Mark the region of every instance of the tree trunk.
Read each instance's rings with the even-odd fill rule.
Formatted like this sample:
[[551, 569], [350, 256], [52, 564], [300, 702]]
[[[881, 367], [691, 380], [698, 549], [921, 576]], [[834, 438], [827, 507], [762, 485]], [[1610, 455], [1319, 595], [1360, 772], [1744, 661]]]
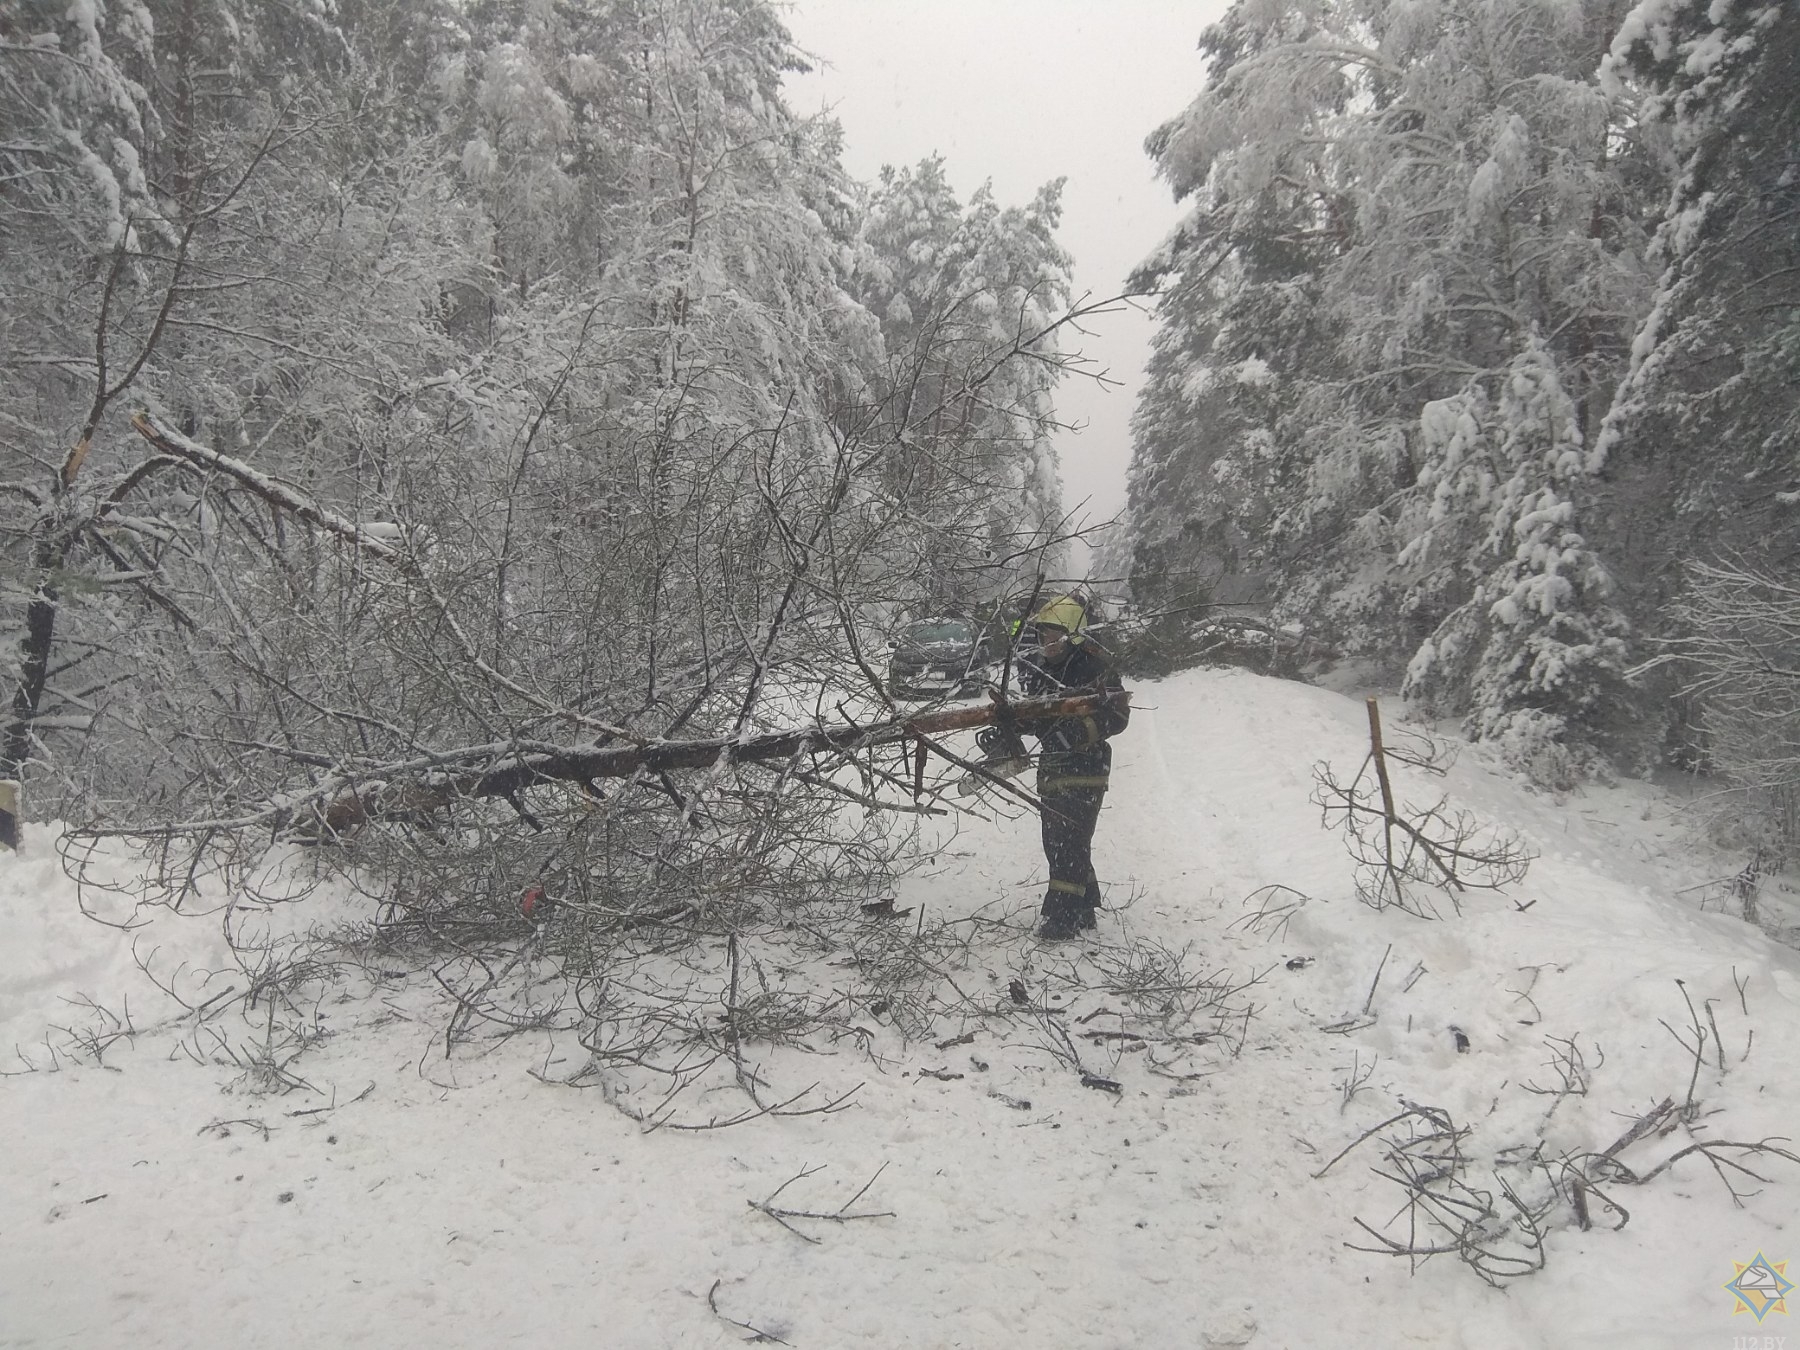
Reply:
[[746, 738], [663, 742], [600, 748], [582, 747], [519, 755], [495, 768], [458, 772], [453, 762], [433, 765], [434, 782], [396, 782], [397, 775], [383, 775], [381, 785], [366, 794], [355, 789], [313, 804], [326, 833], [348, 832], [371, 818], [427, 812], [469, 797], [509, 797], [533, 785], [552, 781], [587, 782], [595, 779], [628, 777], [642, 769], [652, 773], [711, 767], [722, 760], [734, 764], [762, 762], [821, 752], [859, 752], [914, 740], [924, 743], [930, 735], [988, 725], [1002, 719], [1029, 722], [1093, 714], [1109, 701], [1129, 703], [1129, 693], [1123, 691], [1010, 702], [1000, 700], [872, 724], [816, 725]]
[[[33, 569], [39, 580], [25, 613], [25, 632], [19, 648], [19, 680], [12, 703], [11, 717], [0, 739], [0, 779], [22, 784], [31, 754], [32, 724], [40, 708], [47, 682], [60, 598], [54, 585], [54, 569], [61, 563], [51, 537], [41, 537], [34, 549]], [[10, 808], [0, 804], [0, 845], [16, 848], [20, 832], [16, 793]]]

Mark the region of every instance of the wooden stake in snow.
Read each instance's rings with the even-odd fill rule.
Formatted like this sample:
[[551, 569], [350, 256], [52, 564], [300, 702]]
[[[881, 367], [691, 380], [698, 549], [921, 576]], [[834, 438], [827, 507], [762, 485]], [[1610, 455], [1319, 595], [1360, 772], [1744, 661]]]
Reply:
[[1381, 793], [1386, 820], [1391, 824], [1396, 821], [1396, 810], [1383, 747], [1381, 724], [1377, 697], [1369, 696], [1366, 700], [1371, 742], [1371, 754]]

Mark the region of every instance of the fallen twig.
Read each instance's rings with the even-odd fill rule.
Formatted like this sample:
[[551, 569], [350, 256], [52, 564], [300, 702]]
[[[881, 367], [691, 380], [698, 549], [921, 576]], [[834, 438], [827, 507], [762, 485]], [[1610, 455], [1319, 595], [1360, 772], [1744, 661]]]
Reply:
[[730, 1317], [719, 1310], [716, 1303], [716, 1294], [723, 1280], [716, 1278], [706, 1296], [709, 1309], [716, 1317], [730, 1325], [751, 1333], [748, 1343], [770, 1343], [788, 1346], [790, 1343], [771, 1333], [746, 1322]]
[[791, 1209], [776, 1207], [773, 1201], [792, 1184], [809, 1178], [824, 1170], [824, 1166], [803, 1168], [762, 1201], [747, 1200], [747, 1205], [773, 1219], [784, 1228], [812, 1245], [819, 1245], [819, 1239], [793, 1226], [788, 1220], [799, 1219], [821, 1220], [841, 1223], [894, 1216], [892, 1211], [853, 1213], [849, 1212], [887, 1168], [885, 1163], [836, 1210], [828, 1212]]

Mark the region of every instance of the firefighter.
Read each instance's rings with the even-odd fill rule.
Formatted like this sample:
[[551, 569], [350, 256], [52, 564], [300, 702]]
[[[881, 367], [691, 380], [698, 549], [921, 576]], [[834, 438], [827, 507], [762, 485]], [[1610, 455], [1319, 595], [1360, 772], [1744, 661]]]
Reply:
[[1101, 894], [1091, 860], [1092, 838], [1108, 783], [1111, 759], [1110, 738], [1126, 728], [1130, 711], [1114, 661], [1088, 634], [1090, 606], [1080, 595], [1063, 595], [1043, 606], [1029, 621], [1037, 646], [1035, 659], [1023, 663], [1023, 693], [1033, 696], [1105, 692], [1121, 695], [1093, 713], [1022, 727], [1041, 739], [1037, 786], [1043, 846], [1049, 875], [1039, 936], [1048, 941], [1066, 940], [1094, 927]]

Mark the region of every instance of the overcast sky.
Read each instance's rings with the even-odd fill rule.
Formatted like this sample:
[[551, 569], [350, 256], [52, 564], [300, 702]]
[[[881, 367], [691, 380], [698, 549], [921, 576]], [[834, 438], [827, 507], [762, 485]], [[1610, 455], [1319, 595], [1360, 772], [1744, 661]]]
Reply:
[[[822, 62], [817, 73], [788, 80], [790, 105], [803, 114], [830, 103], [845, 129], [845, 167], [858, 178], [872, 179], [883, 164], [909, 164], [939, 152], [962, 200], [989, 178], [1001, 205], [1024, 204], [1045, 181], [1067, 176], [1062, 242], [1075, 259], [1076, 294], [1116, 295], [1129, 271], [1165, 237], [1180, 215], [1165, 185], [1156, 180], [1141, 144], [1150, 130], [1185, 107], [1198, 91], [1204, 69], [1196, 41], [1203, 28], [1226, 9], [1228, 0], [800, 0], [785, 11], [797, 44]], [[1129, 449], [1128, 423], [1148, 346], [1150, 319], [1139, 312], [1094, 319], [1081, 346], [1123, 384], [1106, 392], [1083, 380], [1066, 381], [1057, 398], [1060, 412], [1087, 428], [1059, 442], [1066, 506], [1087, 502], [1090, 522], [1105, 520], [1123, 509]]]

